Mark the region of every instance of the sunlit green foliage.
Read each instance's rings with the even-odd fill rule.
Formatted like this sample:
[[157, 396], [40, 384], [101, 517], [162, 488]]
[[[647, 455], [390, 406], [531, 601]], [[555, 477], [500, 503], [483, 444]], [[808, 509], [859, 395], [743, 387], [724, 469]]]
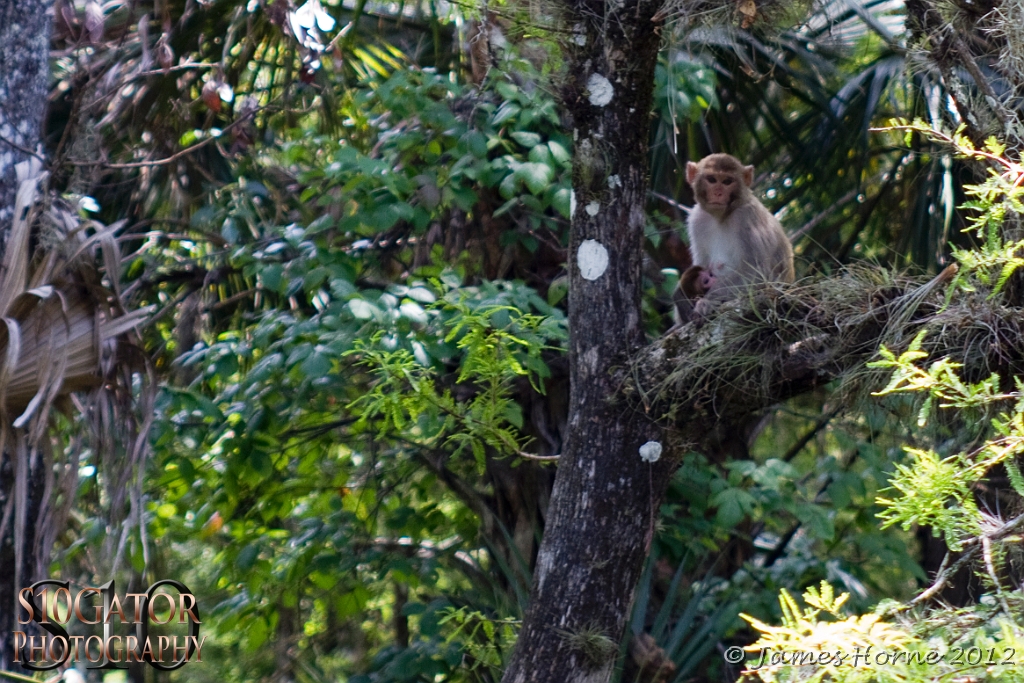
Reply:
[[[922, 367], [929, 354], [923, 350], [925, 335], [920, 332], [901, 354], [881, 347], [881, 359], [868, 365], [891, 371], [890, 381], [875, 396], [910, 395], [922, 399], [916, 423], [923, 428], [949, 414], [989, 416], [986, 432], [966, 448], [944, 456], [935, 448], [905, 447], [910, 459], [906, 464], [897, 463], [888, 488], [878, 497], [882, 526], [925, 527], [942, 536], [950, 552], [960, 553], [954, 562], [948, 555], [931, 587], [910, 603], [881, 603], [873, 614], [847, 617], [838, 610], [849, 596], [834, 597], [832, 586], [823, 582], [820, 594], [810, 589], [803, 597], [812, 607], [801, 612], [789, 593], [781, 591], [782, 626], [775, 627], [746, 616], [762, 637], [747, 649], [763, 655], [747, 668], [763, 681], [929, 681], [965, 672], [992, 680], [1021, 680], [1018, 655], [1024, 636], [1019, 593], [1004, 586], [1019, 537], [1020, 516], [1004, 519], [999, 512], [979, 503], [979, 491], [997, 468], [1004, 469], [1010, 484], [1000, 494], [1017, 498], [1007, 509], [1018, 509], [1024, 486], [1017, 458], [1024, 452], [1024, 383], [1014, 376], [1012, 384], [994, 374], [973, 383], [960, 376], [964, 366], [941, 357]], [[993, 162], [1005, 172], [991, 171], [985, 183], [966, 188], [972, 198], [967, 208], [975, 212], [970, 228], [986, 239], [976, 252], [955, 252], [962, 269], [949, 285], [947, 306], [979, 286], [992, 289], [989, 299], [997, 296], [1018, 264], [1011, 251], [1004, 251], [1005, 224], [1021, 215], [1019, 179], [1024, 176], [1019, 165], [1000, 156], [1006, 150], [992, 139], [979, 151], [958, 131], [951, 135], [932, 130], [922, 123], [899, 123], [898, 129], [926, 134], [955, 147], [960, 154]], [[927, 599], [938, 593], [958, 567], [969, 567], [983, 581], [987, 592], [979, 603], [960, 610], [928, 604]], [[862, 661], [853, 658], [855, 653], [866, 653], [872, 647], [876, 654]], [[763, 664], [768, 649], [777, 652], [777, 658]], [[820, 611], [832, 616], [828, 621], [819, 620]], [[843, 656], [815, 659], [833, 652]], [[1006, 276], [990, 277], [993, 272], [1006, 272]]]
[[[782, 591], [780, 598], [783, 616], [781, 626], [772, 626], [743, 615], [760, 634], [759, 640], [745, 649], [755, 654], [748, 661], [747, 672], [765, 683], [835, 681], [850, 683], [873, 681], [892, 683], [916, 683], [965, 674], [993, 681], [1022, 681], [1017, 657], [1024, 642], [1024, 629], [1008, 615], [995, 615], [987, 608], [952, 616], [944, 623], [937, 620], [909, 620], [892, 623], [884, 621], [878, 613], [850, 617], [842, 610], [849, 594], [835, 596], [832, 586], [823, 581], [819, 589], [809, 588], [802, 597], [809, 606], [802, 610], [788, 592]], [[973, 621], [977, 626], [966, 630], [963, 624]]]

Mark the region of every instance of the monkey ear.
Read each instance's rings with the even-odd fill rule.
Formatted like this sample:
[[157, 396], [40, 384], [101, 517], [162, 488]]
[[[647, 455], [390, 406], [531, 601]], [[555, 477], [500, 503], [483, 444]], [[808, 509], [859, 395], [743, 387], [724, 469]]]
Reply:
[[686, 168], [686, 179], [688, 184], [692, 186], [696, 179], [699, 169], [699, 165], [691, 161], [688, 161]]
[[748, 165], [743, 167], [743, 182], [747, 187], [751, 187], [753, 183], [754, 177], [754, 165]]

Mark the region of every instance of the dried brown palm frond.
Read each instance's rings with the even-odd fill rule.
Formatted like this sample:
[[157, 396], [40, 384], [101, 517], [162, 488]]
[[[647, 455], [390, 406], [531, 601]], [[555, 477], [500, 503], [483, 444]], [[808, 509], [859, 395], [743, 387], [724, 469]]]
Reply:
[[[19, 192], [14, 223], [0, 267], [0, 384], [0, 403], [9, 416], [20, 411], [13, 421], [15, 427], [23, 426], [40, 405], [51, 403], [60, 394], [95, 386], [101, 381], [102, 352], [113, 339], [138, 325], [147, 312], [124, 313], [116, 296], [117, 269], [117, 258], [106, 260], [113, 291], [105, 292], [86, 286], [81, 268], [93, 268], [92, 263], [80, 261], [89, 246], [101, 241], [109, 254], [114, 229], [99, 230], [92, 238], [79, 240], [83, 243], [75, 252], [63, 258], [54, 251], [34, 259], [30, 251], [30, 239], [39, 183], [46, 177], [41, 174], [23, 181]], [[67, 237], [73, 241], [82, 231], [76, 228]], [[75, 222], [66, 214], [61, 222], [66, 226]]]
[[[149, 311], [126, 312], [118, 296], [119, 256], [113, 236], [119, 226], [81, 224], [73, 213], [47, 203], [43, 189], [47, 175], [36, 160], [18, 165], [19, 186], [13, 223], [0, 264], [0, 460], [7, 459], [13, 464], [13, 492], [0, 514], [0, 539], [13, 527], [16, 559], [15, 584], [21, 586], [26, 537], [34, 537], [37, 571], [42, 575], [51, 547], [72, 500], [77, 478], [77, 452], [70, 461], [54, 467], [55, 447], [47, 433], [54, 401], [75, 391], [106, 385], [112, 394], [131, 381], [112, 360], [122, 337], [143, 321]], [[119, 447], [129, 451], [120, 464], [127, 474], [116, 478], [122, 508], [129, 478], [140, 474], [148, 421], [145, 417], [124, 432], [132, 443], [115, 443], [118, 439], [106, 439], [107, 451]], [[84, 413], [96, 404], [104, 418], [97, 432], [114, 433], [111, 417], [126, 414], [114, 408], [110, 398], [94, 393], [92, 399], [74, 403]], [[29, 476], [45, 477], [43, 502], [28, 520]], [[101, 248], [109, 287], [100, 284], [94, 248]], [[36, 241], [33, 250], [33, 230], [54, 230], [61, 234]], [[55, 507], [49, 499], [53, 491], [61, 492], [60, 505]], [[114, 453], [97, 453], [98, 458], [118, 459]], [[34, 524], [33, 534], [25, 534], [29, 524]], [[133, 497], [131, 508], [138, 510], [138, 501]]]

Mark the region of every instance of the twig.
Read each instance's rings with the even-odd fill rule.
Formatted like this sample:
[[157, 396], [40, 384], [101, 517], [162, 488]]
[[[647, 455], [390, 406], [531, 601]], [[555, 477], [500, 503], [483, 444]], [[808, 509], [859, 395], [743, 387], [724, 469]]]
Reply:
[[0, 142], [1, 142], [25, 154], [35, 157], [41, 161], [45, 161], [44, 157], [31, 150], [20, 145], [1, 135], [0, 136]]
[[[32, 677], [8, 671], [0, 670], [0, 676], [6, 677], [14, 680], [21, 681], [25, 683], [41, 683], [40, 680]], [[42, 683], [55, 683], [60, 680], [64, 676], [61, 674], [46, 680]]]
[[1019, 163], [1012, 162], [1008, 159], [995, 154], [963, 145], [957, 142], [952, 135], [924, 125], [906, 124], [869, 128], [869, 132], [908, 131], [921, 133], [941, 142], [947, 143], [967, 157], [981, 157], [1006, 168], [1004, 176], [1012, 173], [1018, 182], [1024, 174], [1024, 167]]
[[790, 462], [818, 433], [823, 428], [840, 412], [842, 406], [837, 406], [819, 418], [815, 425], [788, 450], [781, 459], [785, 462]]
[[982, 537], [982, 548], [986, 569], [993, 583], [1001, 605], [1007, 615], [1011, 614], [1009, 606], [1005, 598], [1002, 586], [997, 575], [992, 557], [990, 538], [987, 535]]
[[250, 288], [244, 291], [239, 292], [225, 299], [209, 305], [205, 307], [205, 311], [214, 311], [231, 305], [252, 296], [256, 294], [258, 290], [257, 288]]
[[517, 451], [516, 455], [524, 459], [539, 461], [556, 461], [560, 459], [561, 455], [559, 454], [547, 456], [536, 455], [523, 452], [524, 451]]
[[661, 200], [667, 203], [671, 206], [681, 211], [688, 216], [693, 207], [688, 207], [667, 196], [655, 191], [650, 191], [650, 194], [656, 198]]
[[976, 545], [962, 554], [950, 567], [949, 564], [950, 552], [946, 554], [937, 572], [935, 580], [931, 586], [905, 605], [898, 606], [891, 613], [897, 613], [907, 610], [931, 599], [945, 586], [949, 579], [959, 571], [964, 565], [973, 560], [981, 545]]
[[956, 573], [963, 564], [973, 555], [973, 551], [964, 554], [960, 557], [951, 569], [949, 566], [950, 552], [947, 552], [937, 572], [935, 580], [931, 586], [916, 597], [907, 606], [902, 606], [896, 611], [901, 611], [917, 605], [931, 599], [943, 588], [952, 574]]
[[125, 163], [107, 163], [103, 161], [68, 161], [67, 163], [73, 166], [102, 166], [113, 169], [126, 169], [152, 167], [167, 165], [173, 163], [179, 159], [219, 139], [220, 136], [251, 118], [258, 112], [266, 108], [260, 108], [245, 114], [221, 130], [221, 134], [216, 136], [211, 135], [205, 139], [170, 156], [161, 160]]

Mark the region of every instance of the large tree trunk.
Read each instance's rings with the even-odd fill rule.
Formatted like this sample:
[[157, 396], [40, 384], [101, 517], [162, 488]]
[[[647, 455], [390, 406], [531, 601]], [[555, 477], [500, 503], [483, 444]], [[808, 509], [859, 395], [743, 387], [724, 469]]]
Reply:
[[[51, 33], [50, 2], [46, 0], [0, 0], [0, 257], [4, 252], [11, 229], [18, 183], [15, 166], [38, 152], [47, 97], [49, 73], [48, 59]], [[13, 666], [11, 633], [20, 628], [16, 623], [16, 596], [19, 583], [27, 585], [38, 578], [41, 562], [36, 525], [44, 491], [42, 469], [46, 464], [41, 456], [32, 459], [27, 478], [28, 485], [20, 496], [24, 501], [24, 533], [15, 538], [15, 516], [14, 465], [9, 453], [0, 453], [0, 670]]]
[[17, 188], [15, 165], [38, 151], [48, 89], [49, 70], [48, 65], [51, 19], [48, 13], [52, 3], [45, 0], [0, 0], [0, 254], [2, 254], [11, 225]]
[[621, 380], [614, 369], [624, 367], [645, 342], [641, 324], [641, 257], [647, 185], [649, 118], [652, 102], [653, 76], [660, 42], [653, 16], [661, 4], [659, 0], [639, 0], [618, 5], [600, 0], [582, 0], [570, 5], [565, 23], [575, 30], [566, 99], [575, 124], [574, 205], [570, 245], [570, 295], [569, 304], [571, 396], [567, 443], [559, 463], [545, 534], [537, 561], [530, 607], [504, 682], [521, 683], [609, 680], [640, 570], [652, 540], [655, 518], [671, 471], [669, 456], [650, 464], [641, 459], [640, 449], [646, 442], [660, 440], [660, 430], [641, 413], [614, 400]]

